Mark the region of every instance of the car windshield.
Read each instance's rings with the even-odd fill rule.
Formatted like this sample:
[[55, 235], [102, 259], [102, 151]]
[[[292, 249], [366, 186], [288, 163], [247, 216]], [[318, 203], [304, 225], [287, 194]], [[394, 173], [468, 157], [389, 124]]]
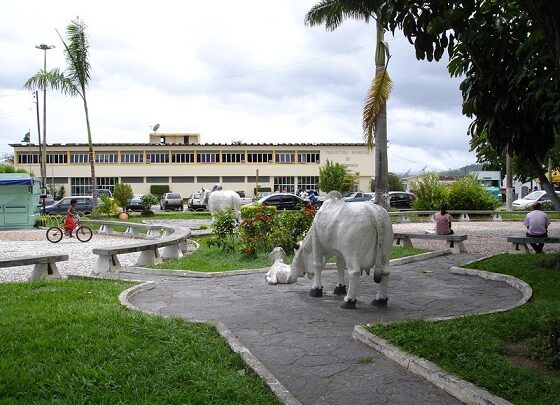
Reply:
[[545, 194], [545, 191], [535, 191], [531, 193], [524, 197], [522, 198], [525, 200], [529, 200], [533, 201], [536, 200]]
[[178, 194], [169, 194], [167, 198], [170, 199], [179, 199], [182, 197]]
[[358, 194], [355, 192], [351, 193], [349, 193], [344, 196], [346, 198], [352, 198], [356, 196]]

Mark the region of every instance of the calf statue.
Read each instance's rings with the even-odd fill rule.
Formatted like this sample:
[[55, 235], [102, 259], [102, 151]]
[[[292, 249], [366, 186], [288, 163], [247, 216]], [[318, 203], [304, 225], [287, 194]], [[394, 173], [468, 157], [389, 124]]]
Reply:
[[[297, 249], [294, 257], [288, 282], [295, 282], [297, 278], [306, 274], [314, 280], [309, 294], [313, 297], [321, 297], [323, 290], [321, 282], [321, 272], [329, 258], [335, 257], [338, 274], [338, 284], [333, 293], [346, 296], [340, 306], [345, 309], [355, 309], [359, 277], [365, 271], [367, 275], [374, 268], [374, 281], [381, 284], [372, 305], [387, 306], [388, 268], [393, 238], [393, 230], [387, 211], [381, 207], [370, 202], [358, 202], [346, 203], [339, 192], [331, 191], [318, 211], [306, 236]], [[349, 275], [349, 287], [347, 292], [344, 282], [344, 271], [347, 266]]]

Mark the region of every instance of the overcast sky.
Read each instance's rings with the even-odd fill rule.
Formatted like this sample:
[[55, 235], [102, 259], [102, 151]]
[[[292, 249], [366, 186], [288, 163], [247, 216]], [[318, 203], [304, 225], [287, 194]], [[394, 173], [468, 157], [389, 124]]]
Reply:
[[[323, 27], [305, 27], [304, 15], [316, 0], [166, 1], [60, 1], [52, 2], [20, 0], [0, 4], [0, 153], [12, 151], [8, 144], [20, 142], [26, 132], [31, 129], [32, 141], [37, 142], [37, 126], [34, 100], [29, 92], [22, 90], [23, 83], [43, 66], [43, 52], [33, 46], [42, 43], [57, 46], [48, 52], [47, 68], [64, 67], [63, 46], [54, 28], [62, 33], [71, 19], [80, 16], [88, 25], [92, 71], [89, 105], [94, 142], [147, 142], [151, 126], [160, 123], [160, 132], [200, 132], [203, 142], [362, 142], [361, 114], [364, 97], [374, 73], [375, 24], [347, 21], [335, 32], [326, 32]], [[461, 115], [459, 81], [449, 78], [445, 64], [416, 61], [413, 47], [400, 36], [387, 35], [392, 57], [388, 66], [394, 85], [388, 108], [389, 170], [396, 171], [455, 168], [475, 161], [474, 154], [469, 152], [467, 129], [470, 121]], [[47, 143], [86, 142], [87, 137], [81, 101], [48, 91], [47, 96]]]

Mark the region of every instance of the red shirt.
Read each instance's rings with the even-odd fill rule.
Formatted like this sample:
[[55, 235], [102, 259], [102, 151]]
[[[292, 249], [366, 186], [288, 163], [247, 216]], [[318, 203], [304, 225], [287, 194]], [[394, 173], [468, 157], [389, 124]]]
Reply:
[[443, 215], [442, 216], [441, 212], [438, 212], [434, 214], [434, 219], [436, 223], [436, 234], [441, 235], [446, 235], [450, 233], [451, 227], [452, 217], [451, 215], [447, 213]]

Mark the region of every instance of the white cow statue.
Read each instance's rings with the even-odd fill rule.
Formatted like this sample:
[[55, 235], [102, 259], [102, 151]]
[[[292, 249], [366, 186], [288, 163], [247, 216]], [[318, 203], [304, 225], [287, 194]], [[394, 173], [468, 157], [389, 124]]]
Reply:
[[[388, 268], [393, 238], [393, 230], [387, 211], [381, 207], [370, 202], [345, 202], [339, 192], [331, 191], [317, 213], [307, 234], [297, 250], [292, 263], [289, 282], [295, 282], [297, 278], [306, 274], [314, 279], [310, 295], [317, 298], [322, 296], [321, 272], [328, 260], [333, 257], [337, 257], [338, 284], [333, 292], [338, 295], [346, 295], [340, 306], [345, 309], [355, 309], [359, 278], [364, 271], [369, 275], [370, 270], [374, 268], [374, 281], [381, 284], [372, 305], [387, 306]], [[347, 293], [344, 281], [344, 271], [347, 266], [349, 275], [349, 287]]]
[[265, 278], [268, 284], [284, 284], [289, 282], [291, 271], [291, 267], [283, 262], [285, 261], [286, 255], [285, 251], [280, 247], [276, 247], [269, 255], [269, 261], [273, 263], [270, 269], [267, 273]]
[[239, 223], [241, 219], [241, 214], [240, 210], [241, 204], [241, 198], [235, 191], [227, 190], [223, 190], [220, 184], [216, 184], [211, 191], [204, 190], [201, 197], [213, 218], [216, 213], [228, 209], [234, 210], [237, 222]]

